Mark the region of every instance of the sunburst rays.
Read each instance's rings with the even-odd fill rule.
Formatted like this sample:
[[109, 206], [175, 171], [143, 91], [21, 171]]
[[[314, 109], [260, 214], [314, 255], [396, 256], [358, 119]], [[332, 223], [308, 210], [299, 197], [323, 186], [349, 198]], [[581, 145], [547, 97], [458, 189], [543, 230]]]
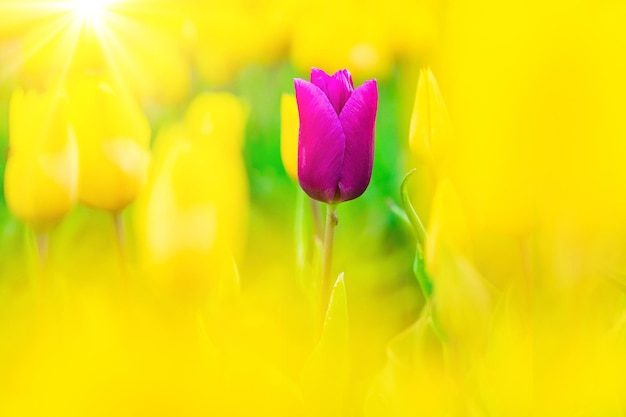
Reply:
[[[27, 86], [47, 89], [59, 89], [70, 75], [94, 71], [111, 73], [117, 82], [136, 93], [150, 96], [154, 89], [162, 89], [165, 84], [174, 84], [177, 88], [176, 94], [168, 94], [180, 98], [186, 90], [188, 73], [185, 58], [176, 33], [182, 26], [182, 14], [176, 9], [173, 1], [153, 0], [84, 0], [62, 1], [0, 1], [0, 42], [17, 42], [20, 56], [0, 66], [0, 84], [17, 74], [21, 83]], [[160, 84], [161, 76], [167, 76], [166, 83]]]

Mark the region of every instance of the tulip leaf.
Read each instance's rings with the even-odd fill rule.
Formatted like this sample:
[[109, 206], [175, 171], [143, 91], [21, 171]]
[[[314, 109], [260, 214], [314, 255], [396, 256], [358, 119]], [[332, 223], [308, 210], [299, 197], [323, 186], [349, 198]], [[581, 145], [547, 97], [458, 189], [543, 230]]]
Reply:
[[495, 304], [489, 330], [489, 343], [484, 359], [484, 372], [488, 376], [483, 383], [486, 387], [482, 390], [487, 394], [487, 402], [496, 408], [493, 415], [505, 415], [517, 412], [527, 415], [532, 414], [531, 406], [532, 400], [532, 370], [533, 366], [532, 353], [532, 334], [525, 322], [532, 320], [526, 309], [523, 299], [523, 290], [520, 284], [513, 283], [505, 292], [501, 294]]
[[433, 315], [436, 320], [437, 327], [442, 330], [448, 340], [467, 353], [471, 355], [477, 354], [483, 351], [487, 344], [489, 327], [492, 317], [495, 302], [499, 295], [469, 261], [443, 243], [439, 246], [439, 254], [438, 267], [432, 276], [434, 286], [433, 301]]
[[332, 291], [320, 338], [313, 352], [305, 364], [302, 375], [302, 385], [308, 406], [316, 411], [312, 414], [330, 417], [343, 415], [344, 402], [349, 373], [349, 327], [347, 303], [345, 285], [342, 272], [338, 278]]
[[392, 339], [387, 346], [387, 360], [383, 369], [374, 381], [367, 396], [365, 404], [365, 416], [370, 417], [422, 415], [435, 416], [448, 416], [450, 405], [450, 387], [447, 382], [446, 367], [444, 356], [444, 347], [438, 337], [433, 321], [431, 304], [427, 303], [415, 323]]

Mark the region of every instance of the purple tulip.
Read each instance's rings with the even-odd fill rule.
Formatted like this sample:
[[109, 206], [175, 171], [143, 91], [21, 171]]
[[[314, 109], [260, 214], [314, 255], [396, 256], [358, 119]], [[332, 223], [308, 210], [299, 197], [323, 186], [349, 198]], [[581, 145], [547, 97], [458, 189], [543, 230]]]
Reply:
[[337, 203], [354, 199], [363, 194], [369, 184], [372, 172], [374, 153], [374, 134], [378, 100], [377, 80], [369, 80], [355, 90], [350, 73], [346, 70], [341, 70], [330, 76], [321, 70], [314, 68], [311, 73], [311, 83], [301, 79], [295, 79], [295, 89], [300, 121], [298, 148], [298, 176], [301, 187], [311, 198], [328, 203]]

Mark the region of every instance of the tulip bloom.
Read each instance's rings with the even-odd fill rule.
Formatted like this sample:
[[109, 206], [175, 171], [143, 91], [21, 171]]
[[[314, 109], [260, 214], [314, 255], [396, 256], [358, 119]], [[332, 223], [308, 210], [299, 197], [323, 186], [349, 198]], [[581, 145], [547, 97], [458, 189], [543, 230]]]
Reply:
[[182, 121], [162, 129], [157, 136], [147, 182], [139, 195], [134, 210], [135, 219], [134, 223], [140, 256], [152, 281], [158, 289], [199, 300], [210, 294], [217, 294], [219, 286], [228, 284], [233, 264], [243, 253], [249, 206], [248, 181], [241, 153], [244, 139], [248, 111], [243, 102], [233, 95], [224, 93], [205, 93], [196, 97], [189, 106]]
[[331, 76], [320, 70], [314, 68], [311, 73], [311, 83], [301, 79], [295, 79], [295, 88], [300, 120], [298, 148], [298, 176], [301, 187], [312, 198], [323, 202], [335, 204], [357, 198], [365, 191], [371, 179], [374, 153], [374, 135], [378, 98], [377, 84], [375, 80], [369, 80], [355, 90], [350, 73], [346, 70], [339, 71]]
[[18, 88], [12, 95], [9, 113], [9, 131], [10, 151], [4, 176], [5, 198], [12, 213], [18, 218], [31, 226], [38, 232], [44, 231], [56, 223], [74, 207], [77, 194], [78, 164], [78, 152], [73, 130], [68, 121], [65, 99], [51, 92], [24, 91]]
[[424, 162], [433, 165], [437, 170], [441, 168], [452, 147], [452, 131], [450, 119], [446, 105], [435, 78], [430, 68], [421, 69], [417, 88], [410, 126], [409, 142], [412, 153]]
[[78, 142], [80, 163], [79, 182], [79, 201], [91, 207], [118, 213], [132, 202], [145, 181], [150, 154], [149, 149], [151, 132], [149, 123], [140, 106], [122, 87], [106, 74], [86, 74], [71, 80], [69, 91], [70, 105], [70, 116]]

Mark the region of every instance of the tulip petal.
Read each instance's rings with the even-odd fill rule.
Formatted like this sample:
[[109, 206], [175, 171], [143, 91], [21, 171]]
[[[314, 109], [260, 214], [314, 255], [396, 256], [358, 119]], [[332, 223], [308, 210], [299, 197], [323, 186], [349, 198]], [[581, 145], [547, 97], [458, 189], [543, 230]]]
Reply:
[[300, 120], [300, 127], [298, 145], [298, 176], [300, 185], [309, 196], [319, 201], [328, 202], [335, 201], [338, 193], [337, 185], [339, 181], [346, 143], [346, 139], [338, 116], [331, 104], [322, 90], [313, 84], [301, 79], [296, 79], [294, 82]]
[[316, 68], [312, 68], [310, 76], [310, 82], [317, 86], [319, 88], [327, 95], [328, 91], [327, 85], [328, 79], [332, 78], [328, 74], [320, 69]]
[[375, 123], [378, 99], [377, 83], [374, 79], [366, 82], [355, 90], [345, 105], [339, 117], [346, 139], [345, 151], [339, 183], [340, 199], [345, 202], [359, 197], [365, 190], [369, 184], [373, 168]]
[[349, 72], [346, 69], [338, 71], [331, 76], [327, 74], [322, 70], [315, 68], [313, 68], [311, 72], [311, 82], [320, 88], [328, 98], [336, 112], [339, 114], [350, 97], [354, 89], [352, 78]]

